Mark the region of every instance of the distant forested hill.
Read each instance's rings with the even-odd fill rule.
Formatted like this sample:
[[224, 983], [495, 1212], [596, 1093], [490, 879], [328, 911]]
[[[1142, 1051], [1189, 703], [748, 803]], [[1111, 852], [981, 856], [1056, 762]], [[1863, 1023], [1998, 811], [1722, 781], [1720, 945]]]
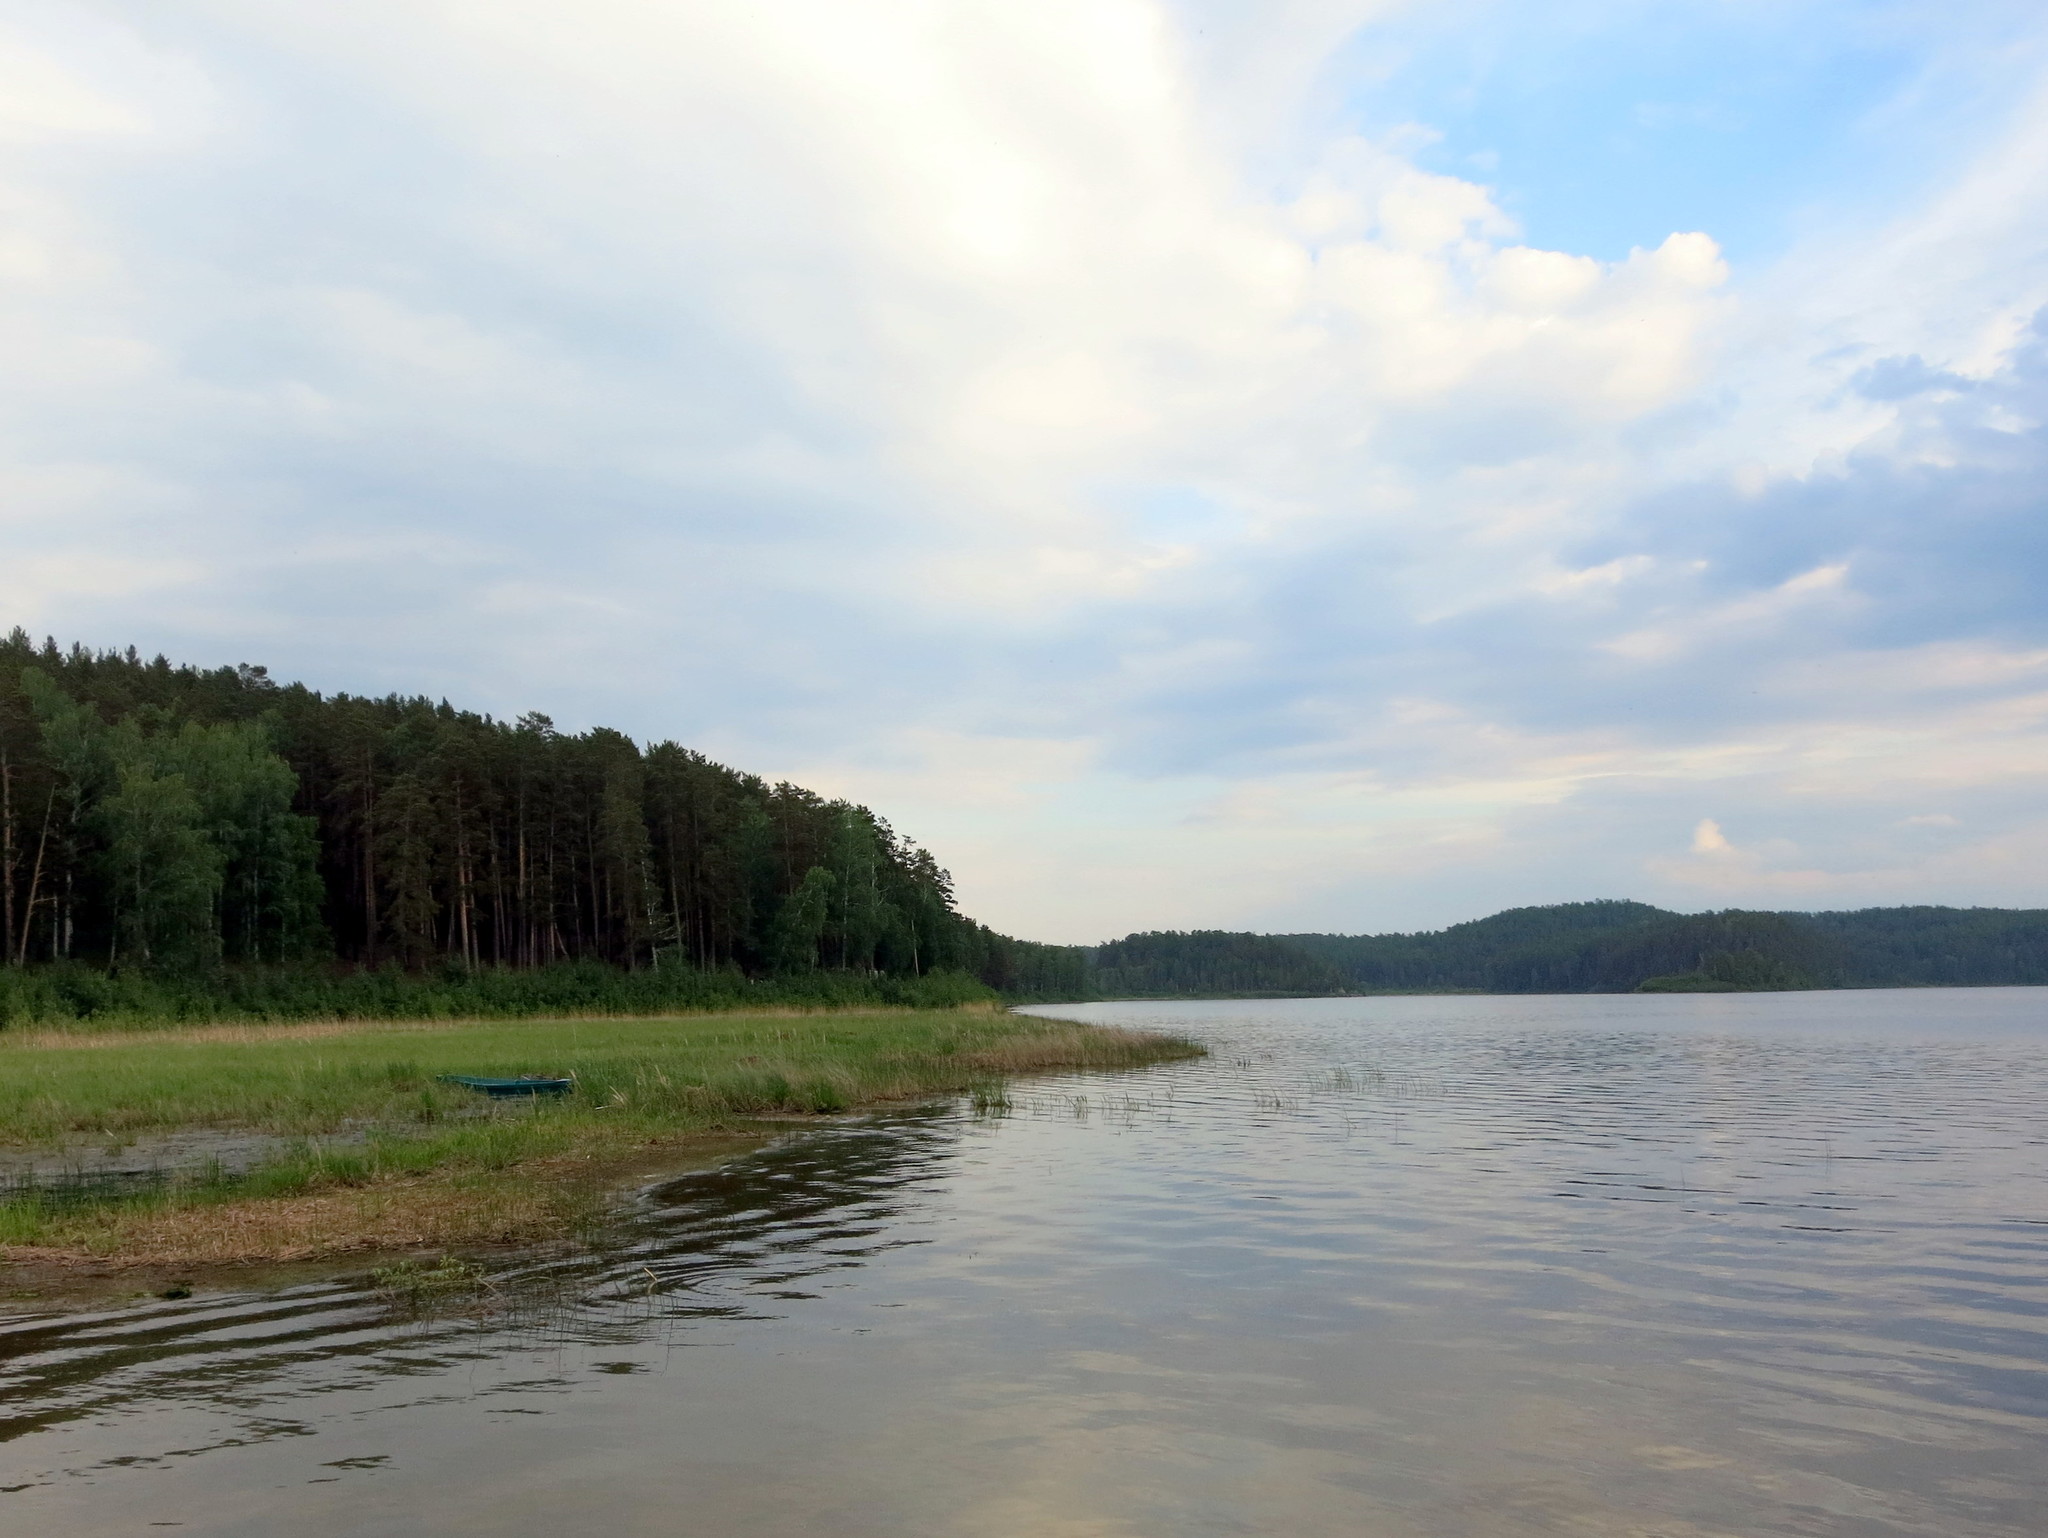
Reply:
[[1091, 991], [1101, 997], [1217, 994], [1465, 991], [1499, 993], [1710, 991], [1935, 985], [2048, 984], [2048, 911], [1915, 907], [1812, 914], [1728, 911], [1687, 916], [1636, 902], [1614, 900], [1514, 909], [1440, 931], [1363, 936], [1312, 934], [1260, 936], [1222, 932], [1134, 935], [1089, 952]]
[[1841, 944], [1845, 955], [1843, 973], [1850, 986], [2048, 984], [2048, 911], [1929, 907], [1900, 907], [1801, 915], [1802, 919]]
[[1220, 931], [1139, 933], [1095, 948], [1087, 955], [1089, 992], [1106, 997], [1152, 995], [1213, 996], [1257, 994], [1328, 995], [1347, 991], [1346, 978], [1337, 966], [1279, 938]]
[[154, 972], [321, 963], [379, 969], [529, 970], [578, 963], [638, 971], [658, 965], [764, 977], [826, 972], [881, 978], [964, 972], [1009, 992], [1074, 995], [1082, 988], [1079, 952], [1009, 940], [957, 913], [947, 872], [868, 809], [726, 767], [671, 741], [641, 746], [613, 729], [566, 733], [538, 714], [507, 722], [424, 698], [327, 696], [248, 666], [202, 670], [124, 653], [38, 647], [19, 629], [0, 641], [0, 963]]
[[1372, 990], [1478, 989], [1495, 992], [1583, 991], [1601, 981], [1597, 962], [1590, 967], [1584, 951], [1602, 939], [1676, 918], [1664, 910], [1632, 901], [1599, 901], [1514, 909], [1435, 932], [1365, 936], [1306, 934], [1275, 936], [1334, 965], [1354, 987]]

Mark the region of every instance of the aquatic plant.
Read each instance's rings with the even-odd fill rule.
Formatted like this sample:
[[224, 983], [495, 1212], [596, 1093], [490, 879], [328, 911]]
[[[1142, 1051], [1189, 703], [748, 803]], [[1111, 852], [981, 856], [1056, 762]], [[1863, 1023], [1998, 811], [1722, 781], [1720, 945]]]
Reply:
[[448, 1254], [430, 1264], [424, 1260], [409, 1258], [372, 1270], [371, 1279], [379, 1290], [413, 1304], [453, 1293], [472, 1292], [489, 1285], [486, 1272], [479, 1264]]
[[972, 1111], [979, 1116], [999, 1116], [1008, 1114], [1013, 1108], [1013, 1102], [1009, 1095], [1007, 1083], [1000, 1079], [979, 1080], [971, 1085], [969, 1092]]

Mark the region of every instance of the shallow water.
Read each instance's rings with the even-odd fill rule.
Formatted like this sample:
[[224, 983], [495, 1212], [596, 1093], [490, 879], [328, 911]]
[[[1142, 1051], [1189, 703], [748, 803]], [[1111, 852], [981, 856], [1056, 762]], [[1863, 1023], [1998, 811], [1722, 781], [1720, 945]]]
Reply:
[[1007, 1115], [930, 1107], [801, 1133], [725, 1167], [651, 1188], [606, 1254], [502, 1267], [473, 1315], [408, 1319], [356, 1281], [0, 1319], [0, 1531], [61, 1537], [170, 1531], [204, 1534], [1148, 1534], [2037, 1535], [2048, 1501], [2048, 989], [1796, 995], [1338, 1000], [1074, 1007], [1048, 1013], [1180, 1028], [1213, 1046], [1205, 1062], [1016, 1083]]

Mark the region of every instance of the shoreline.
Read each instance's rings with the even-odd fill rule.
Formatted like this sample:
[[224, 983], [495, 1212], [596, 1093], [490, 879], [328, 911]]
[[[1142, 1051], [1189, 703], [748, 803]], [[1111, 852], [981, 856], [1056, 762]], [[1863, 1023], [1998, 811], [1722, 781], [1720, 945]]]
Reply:
[[[63, 1137], [129, 1144], [178, 1132], [291, 1139], [292, 1152], [237, 1173], [173, 1170], [141, 1190], [58, 1182], [0, 1195], [0, 1301], [46, 1301], [51, 1293], [198, 1281], [285, 1267], [579, 1241], [603, 1225], [635, 1178], [708, 1167], [822, 1118], [966, 1092], [1016, 1074], [1148, 1065], [1202, 1054], [1182, 1038], [971, 1008], [951, 1012], [857, 1009], [799, 1016], [775, 1012], [543, 1021], [241, 1025], [0, 1039], [0, 1070], [15, 1098], [0, 1107], [0, 1131], [17, 1149], [50, 1148]], [[506, 1074], [534, 1071], [538, 1049], [568, 1069], [580, 1088], [562, 1103], [481, 1106], [435, 1083], [446, 1062]]]
[[[202, 1248], [185, 1254], [153, 1249], [104, 1252], [29, 1245], [0, 1245], [0, 1304], [50, 1304], [316, 1281], [397, 1262], [461, 1253], [463, 1258], [581, 1248], [633, 1193], [659, 1181], [715, 1168], [800, 1129], [788, 1125], [695, 1134], [575, 1166], [568, 1160], [535, 1161], [501, 1173], [503, 1183], [526, 1182], [531, 1204], [492, 1207], [496, 1222], [474, 1223], [475, 1209], [449, 1209], [447, 1180], [390, 1177], [387, 1182], [291, 1197], [232, 1201], [181, 1210], [214, 1230], [231, 1225], [254, 1243], [235, 1255]], [[294, 1228], [318, 1238], [295, 1248], [288, 1240]]]

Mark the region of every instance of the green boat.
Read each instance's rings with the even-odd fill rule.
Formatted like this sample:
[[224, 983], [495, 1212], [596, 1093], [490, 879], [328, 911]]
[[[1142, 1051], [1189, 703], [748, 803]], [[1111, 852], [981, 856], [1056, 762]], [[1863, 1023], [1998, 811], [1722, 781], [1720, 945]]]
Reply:
[[572, 1078], [529, 1075], [511, 1078], [486, 1077], [455, 1074], [438, 1075], [439, 1081], [457, 1084], [494, 1097], [565, 1095], [574, 1087]]

